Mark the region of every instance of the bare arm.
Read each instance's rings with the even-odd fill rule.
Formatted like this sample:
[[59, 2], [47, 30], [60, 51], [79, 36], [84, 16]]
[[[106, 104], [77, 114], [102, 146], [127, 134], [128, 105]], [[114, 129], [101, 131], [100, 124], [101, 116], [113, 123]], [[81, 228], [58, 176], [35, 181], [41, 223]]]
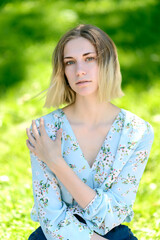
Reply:
[[67, 164], [63, 159], [60, 164], [60, 165], [56, 163], [52, 165], [52, 169], [51, 169], [56, 175], [66, 188], [70, 193], [77, 203], [83, 208], [84, 208], [93, 200], [96, 195], [96, 192], [81, 180], [76, 174]]
[[94, 233], [91, 238], [91, 240], [104, 240], [105, 239], [106, 240], [106, 238], [103, 238], [103, 237], [99, 235], [94, 232]]

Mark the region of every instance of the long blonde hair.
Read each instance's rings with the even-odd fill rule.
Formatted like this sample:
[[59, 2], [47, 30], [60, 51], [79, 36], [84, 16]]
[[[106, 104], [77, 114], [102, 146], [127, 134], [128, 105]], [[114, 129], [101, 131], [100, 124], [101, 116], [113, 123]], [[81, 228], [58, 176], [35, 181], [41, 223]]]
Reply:
[[68, 81], [64, 73], [64, 60], [63, 62], [65, 44], [69, 41], [76, 38], [81, 37], [88, 39], [95, 48], [97, 53], [97, 58], [99, 69], [98, 94], [98, 98], [100, 102], [109, 101], [113, 100], [114, 98], [118, 98], [124, 96], [124, 94], [121, 89], [121, 80], [122, 82], [120, 68], [116, 46], [112, 40], [107, 34], [97, 27], [89, 24], [81, 24], [76, 27], [72, 29], [62, 36], [54, 50], [52, 59], [53, 65], [53, 70], [50, 85], [47, 92], [44, 107], [58, 107], [63, 104], [67, 104], [68, 105], [75, 102], [76, 96], [75, 92], [71, 88], [68, 83]]

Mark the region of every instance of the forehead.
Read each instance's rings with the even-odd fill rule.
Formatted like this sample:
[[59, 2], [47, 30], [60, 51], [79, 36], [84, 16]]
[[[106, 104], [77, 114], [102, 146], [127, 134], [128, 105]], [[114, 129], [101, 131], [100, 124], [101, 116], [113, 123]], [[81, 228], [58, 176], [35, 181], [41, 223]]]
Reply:
[[91, 52], [96, 52], [95, 48], [92, 44], [88, 39], [82, 37], [78, 37], [78, 38], [70, 40], [71, 41], [67, 42], [64, 48], [64, 57], [69, 56], [83, 55], [84, 53]]

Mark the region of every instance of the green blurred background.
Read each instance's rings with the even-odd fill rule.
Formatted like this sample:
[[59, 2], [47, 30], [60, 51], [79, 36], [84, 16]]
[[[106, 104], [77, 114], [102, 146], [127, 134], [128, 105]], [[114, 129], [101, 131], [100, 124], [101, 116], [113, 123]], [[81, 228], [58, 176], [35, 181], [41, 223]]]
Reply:
[[1, 164], [0, 173], [0, 190], [1, 194], [0, 201], [0, 239], [20, 240], [26, 239], [29, 235], [39, 224], [31, 221], [30, 217], [30, 213], [33, 203], [30, 160], [29, 156], [29, 152], [26, 146], [26, 127], [30, 126], [31, 120], [46, 114], [54, 110], [43, 108], [44, 101], [43, 94], [36, 98], [32, 98], [40, 92], [46, 89], [49, 85], [52, 68], [51, 64], [52, 52], [58, 40], [66, 31], [80, 23], [87, 23], [95, 25], [99, 27], [109, 34], [117, 46], [123, 80], [122, 87], [125, 95], [122, 99], [118, 99], [112, 102], [122, 108], [129, 110], [149, 122], [154, 128], [155, 137], [149, 160], [141, 181], [134, 207], [135, 215], [133, 221], [128, 224], [139, 239], [142, 240], [160, 239], [160, 182], [159, 177], [160, 167], [159, 160], [160, 152], [159, 147], [160, 139], [159, 135], [160, 123], [160, 107], [159, 103], [160, 75], [160, 0], [154, 0], [79, 0], [47, 1], [41, 0], [37, 1], [19, 0], [8, 1], [0, 0], [0, 138], [1, 136], [0, 149]]

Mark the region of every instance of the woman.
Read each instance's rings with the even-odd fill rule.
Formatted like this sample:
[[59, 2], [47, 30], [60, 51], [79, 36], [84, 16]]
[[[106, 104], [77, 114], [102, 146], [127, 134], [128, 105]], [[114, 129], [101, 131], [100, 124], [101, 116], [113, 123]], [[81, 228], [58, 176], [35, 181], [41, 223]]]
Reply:
[[32, 220], [40, 222], [40, 227], [30, 235], [29, 240], [38, 239], [46, 239], [51, 240], [55, 239], [72, 240], [86, 239], [97, 240], [103, 239], [120, 240], [137, 239], [128, 227], [121, 223], [132, 221], [133, 215], [132, 209], [139, 183], [147, 162], [153, 140], [153, 129], [149, 123], [128, 111], [111, 104], [111, 100], [124, 95], [121, 89], [121, 76], [116, 47], [110, 37], [100, 29], [94, 26], [81, 24], [68, 32], [60, 39], [54, 51], [53, 64], [53, 73], [51, 83], [47, 93], [45, 107], [58, 107], [63, 104], [67, 105], [63, 108], [58, 108], [52, 112], [32, 122], [31, 128], [27, 130], [28, 139], [27, 144], [31, 156], [34, 200], [34, 206], [31, 213]]

